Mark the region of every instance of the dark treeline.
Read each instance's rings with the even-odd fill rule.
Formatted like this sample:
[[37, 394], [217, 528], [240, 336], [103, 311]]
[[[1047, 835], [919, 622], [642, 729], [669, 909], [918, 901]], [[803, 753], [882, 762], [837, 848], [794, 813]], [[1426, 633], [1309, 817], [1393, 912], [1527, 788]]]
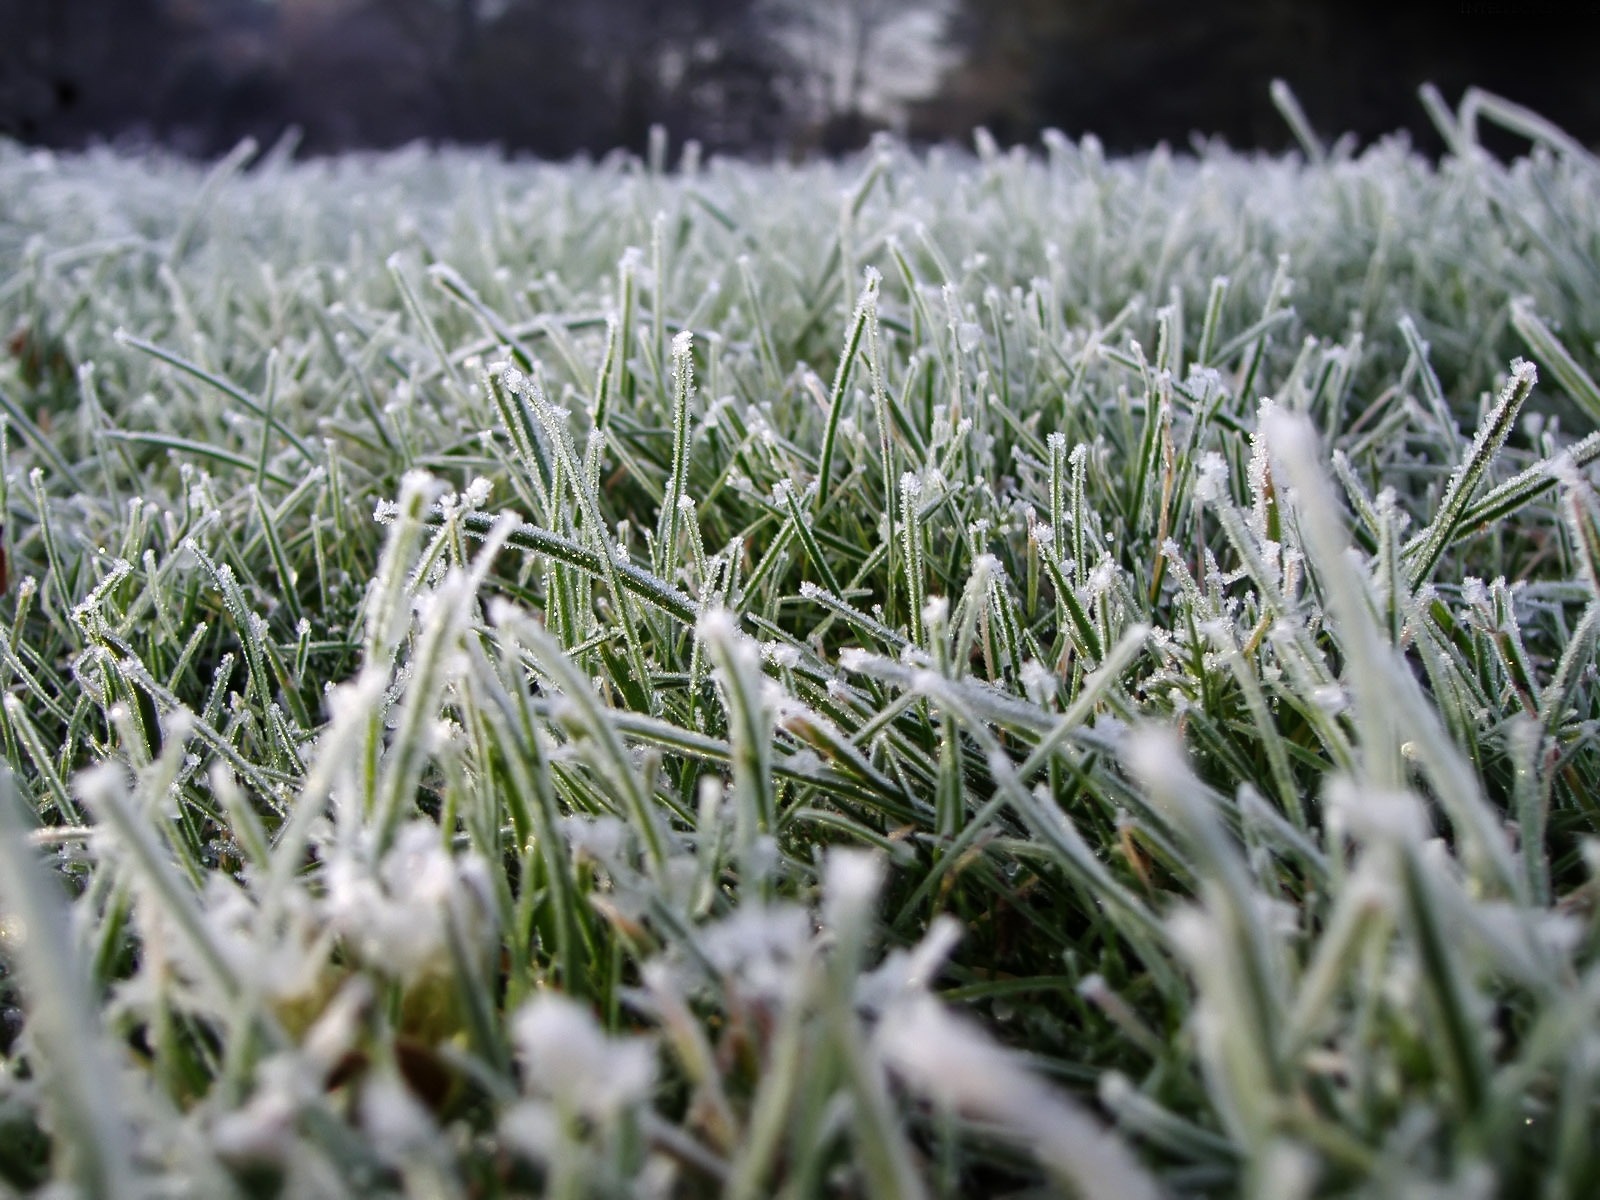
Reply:
[[640, 142], [653, 121], [680, 128], [725, 148], [756, 146], [777, 139], [774, 64], [754, 23], [753, 0], [688, 0], [663, 6], [643, 0], [585, 0], [581, 3], [465, 0], [0, 0], [0, 112], [5, 133], [54, 146], [116, 136], [153, 139], [206, 155], [222, 152], [246, 135], [269, 141], [290, 125], [301, 128], [307, 151], [393, 145], [419, 138], [488, 142], [553, 156]]
[[1317, 130], [1327, 136], [1353, 132], [1363, 143], [1400, 128], [1411, 129], [1426, 148], [1439, 148], [1416, 96], [1421, 83], [1435, 83], [1453, 104], [1467, 87], [1476, 85], [1533, 108], [1588, 143], [1600, 141], [1600, 88], [1595, 88], [1583, 18], [1600, 9], [1595, 3], [1524, 0], [1153, 0], [974, 0], [973, 13], [1021, 13], [1010, 24], [974, 17], [969, 36], [979, 50], [966, 60], [975, 72], [988, 57], [999, 77], [988, 83], [989, 111], [979, 119], [1015, 137], [1029, 137], [1043, 124], [1074, 132], [1093, 130], [1114, 150], [1133, 150], [1163, 139], [1180, 143], [1193, 131], [1221, 135], [1236, 146], [1275, 148], [1289, 143], [1290, 134], [1267, 96], [1273, 78], [1287, 79]]
[[306, 153], [394, 145], [420, 138], [490, 144], [552, 157], [644, 145], [652, 124], [716, 150], [759, 154], [845, 151], [886, 125], [920, 140], [962, 138], [981, 123], [1006, 142], [1032, 139], [1044, 126], [1097, 134], [1115, 151], [1203, 134], [1244, 146], [1277, 148], [1290, 136], [1267, 96], [1272, 78], [1288, 79], [1319, 131], [1371, 138], [1404, 126], [1432, 145], [1415, 89], [1431, 80], [1452, 100], [1474, 83], [1536, 108], [1590, 143], [1600, 140], [1600, 95], [1583, 63], [1579, 20], [1592, 5], [1474, 0], [1419, 5], [1365, 0], [368, 0], [0, 0], [0, 134], [40, 145], [75, 146], [99, 140], [158, 141], [202, 156], [221, 153], [247, 134], [267, 143], [296, 126]]

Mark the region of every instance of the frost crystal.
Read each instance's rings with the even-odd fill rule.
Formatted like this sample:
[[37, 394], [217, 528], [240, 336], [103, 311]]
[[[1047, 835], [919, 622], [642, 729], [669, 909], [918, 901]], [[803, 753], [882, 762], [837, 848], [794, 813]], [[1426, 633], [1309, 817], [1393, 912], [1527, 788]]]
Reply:
[[1046, 705], [1055, 695], [1057, 682], [1054, 675], [1039, 660], [1030, 658], [1023, 665], [1021, 671], [1021, 679], [1029, 699], [1041, 706]]
[[968, 1113], [994, 1122], [1022, 1137], [1053, 1170], [1071, 1178], [1077, 1195], [1116, 1196], [1121, 1200], [1154, 1200], [1160, 1193], [1120, 1143], [1107, 1137], [1088, 1116], [1054, 1092], [974, 1023], [949, 1013], [934, 999], [923, 994], [895, 1007], [880, 1024], [875, 1042], [888, 1065], [910, 1085], [948, 1111]]
[[1197, 497], [1209, 503], [1216, 503], [1226, 498], [1228, 473], [1227, 465], [1221, 454], [1214, 451], [1208, 451], [1200, 459], [1195, 489]]
[[594, 1120], [605, 1120], [648, 1097], [655, 1081], [655, 1049], [652, 1041], [640, 1038], [619, 1039], [608, 1036], [586, 1006], [557, 993], [543, 993], [521, 1009], [512, 1019], [513, 1038], [525, 1068], [525, 1084], [531, 1092], [551, 1098], [558, 1106]]
[[714, 642], [732, 642], [741, 636], [736, 618], [728, 609], [721, 607], [713, 607], [703, 612], [697, 621], [696, 632], [701, 639]]
[[[762, 657], [768, 662], [780, 667], [792, 669], [800, 664], [800, 653], [798, 649], [787, 643], [775, 641], [768, 641], [761, 644]], [[778, 693], [779, 699], [786, 695], [780, 689]]]
[[810, 917], [804, 910], [792, 905], [766, 905], [759, 902], [747, 902], [727, 917], [706, 929], [701, 944], [708, 963], [723, 977], [754, 996], [778, 999], [790, 993], [798, 965], [807, 952], [812, 937]]
[[369, 1133], [379, 1156], [388, 1162], [400, 1164], [417, 1155], [437, 1135], [437, 1129], [428, 1110], [399, 1079], [385, 1075], [377, 1075], [362, 1087], [360, 1102], [362, 1127]]
[[376, 870], [350, 853], [340, 854], [328, 864], [326, 906], [330, 923], [356, 956], [402, 981], [413, 982], [430, 972], [448, 966], [452, 910], [487, 933], [488, 888], [484, 863], [474, 855], [451, 856], [444, 848], [438, 826], [419, 819], [402, 828]]
[[866, 918], [884, 882], [885, 864], [881, 855], [869, 851], [835, 848], [829, 850], [824, 867], [825, 920], [831, 925], [838, 926], [860, 921]]

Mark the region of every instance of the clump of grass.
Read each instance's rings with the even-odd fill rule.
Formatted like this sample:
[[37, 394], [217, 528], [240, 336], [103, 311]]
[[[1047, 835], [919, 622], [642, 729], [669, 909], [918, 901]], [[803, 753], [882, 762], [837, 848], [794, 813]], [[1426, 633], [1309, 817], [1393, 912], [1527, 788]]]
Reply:
[[[1427, 1188], [1586, 1196], [1600, 1183], [1596, 845], [1600, 505], [1595, 496], [1600, 175], [1554, 126], [1476, 92], [1455, 114], [1430, 97], [1452, 153], [1432, 166], [1399, 142], [1323, 147], [1282, 92], [1307, 157], [1245, 158], [1218, 147], [1108, 161], [1093, 141], [1049, 137], [1040, 152], [875, 149], [855, 164], [758, 167], [694, 158], [676, 175], [623, 158], [553, 168], [446, 150], [296, 164], [246, 148], [210, 173], [165, 157], [51, 156], [0, 144], [0, 479], [12, 580], [0, 633], [0, 1007], [0, 1195], [54, 1183], [81, 1193], [582, 1195], [1389, 1194]], [[1504, 165], [1476, 147], [1481, 119], [1529, 136], [1531, 153]]]

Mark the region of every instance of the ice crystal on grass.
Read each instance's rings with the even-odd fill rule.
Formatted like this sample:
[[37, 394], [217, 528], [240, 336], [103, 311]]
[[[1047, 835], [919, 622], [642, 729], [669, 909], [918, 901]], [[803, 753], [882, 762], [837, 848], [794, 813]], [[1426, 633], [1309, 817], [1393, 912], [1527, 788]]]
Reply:
[[754, 996], [777, 999], [789, 994], [794, 986], [796, 967], [803, 959], [812, 935], [810, 918], [804, 910], [793, 906], [765, 906], [750, 904], [704, 930], [701, 950], [708, 965], [723, 979]]
[[485, 864], [471, 855], [451, 855], [441, 843], [438, 827], [426, 822], [411, 822], [396, 834], [393, 846], [375, 866], [358, 851], [336, 851], [327, 868], [325, 904], [328, 920], [350, 953], [363, 962], [402, 981], [414, 982], [430, 971], [448, 969], [452, 925], [465, 925], [477, 941], [487, 935], [489, 881]]
[[876, 1042], [890, 1064], [909, 1084], [944, 1108], [983, 1119], [1021, 1139], [1057, 1179], [1081, 1195], [1115, 1195], [1137, 1200], [1155, 1200], [1161, 1191], [1121, 1145], [1069, 1102], [1053, 1093], [1006, 1051], [971, 1023], [952, 1015], [929, 996], [910, 999], [886, 1014]]
[[512, 1017], [511, 1026], [524, 1074], [524, 1087], [532, 1094], [547, 1097], [563, 1111], [602, 1121], [647, 1098], [655, 1080], [655, 1047], [648, 1038], [609, 1038], [586, 1008], [566, 997], [549, 993], [534, 1000]]

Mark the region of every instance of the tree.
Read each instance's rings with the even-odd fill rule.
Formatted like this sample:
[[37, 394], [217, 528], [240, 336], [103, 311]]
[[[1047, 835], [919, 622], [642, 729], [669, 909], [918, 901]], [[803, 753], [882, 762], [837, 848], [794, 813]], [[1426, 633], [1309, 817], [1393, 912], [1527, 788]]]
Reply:
[[[769, 141], [778, 134], [774, 56], [754, 16], [755, 0], [681, 0], [667, 5], [648, 0], [588, 0], [580, 5], [534, 0], [399, 0], [414, 40], [439, 54], [433, 71], [448, 82], [436, 89], [448, 121], [447, 136], [463, 141], [494, 141], [511, 148], [555, 155], [623, 146], [642, 150], [653, 124], [664, 124], [679, 138], [696, 137], [716, 149], [746, 150]], [[439, 16], [447, 10], [454, 18], [450, 31], [440, 26]]]
[[775, 42], [783, 48], [789, 64], [787, 102], [800, 121], [821, 131], [821, 143], [830, 150], [846, 148], [836, 143], [860, 141], [870, 126], [902, 123], [908, 103], [932, 94], [953, 58], [945, 34], [954, 6], [946, 0], [762, 0], [760, 10]]
[[679, 0], [671, 4], [645, 0], [592, 0], [572, 8], [579, 18], [582, 41], [590, 47], [603, 80], [603, 92], [596, 99], [608, 103], [616, 121], [616, 144], [642, 149], [652, 124], [662, 124], [681, 137], [697, 137], [719, 147], [749, 149], [749, 138], [776, 131], [762, 128], [761, 118], [777, 114], [773, 47], [760, 23], [757, 0]]
[[1048, 54], [1072, 21], [1073, 5], [1062, 0], [961, 0], [949, 23], [949, 41], [960, 49], [959, 59], [946, 73], [938, 92], [913, 107], [910, 131], [913, 136], [928, 140], [965, 137], [980, 124], [1006, 143], [1031, 139], [1040, 129], [1037, 87]]

